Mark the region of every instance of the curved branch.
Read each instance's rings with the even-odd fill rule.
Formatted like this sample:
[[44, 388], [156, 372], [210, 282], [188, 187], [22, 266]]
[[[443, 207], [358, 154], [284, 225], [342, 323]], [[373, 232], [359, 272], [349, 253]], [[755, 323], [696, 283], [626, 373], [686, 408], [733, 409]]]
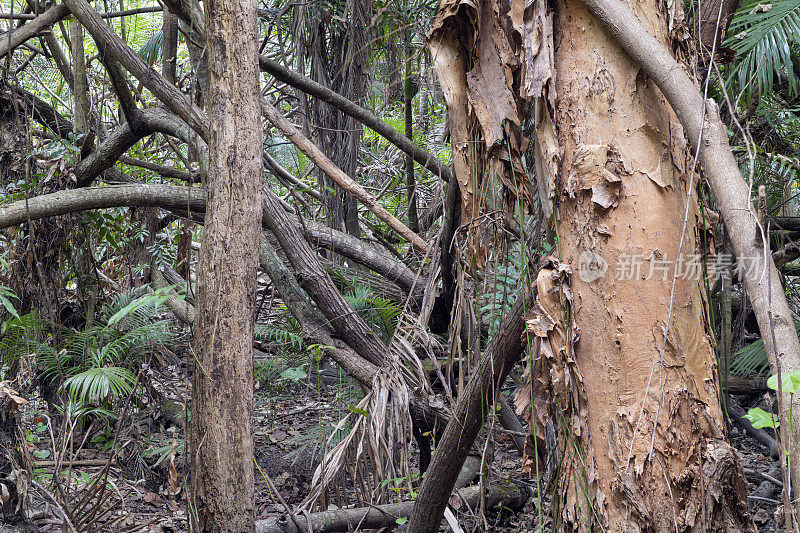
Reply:
[[65, 4], [59, 4], [52, 7], [31, 21], [12, 31], [10, 37], [7, 33], [0, 36], [0, 57], [3, 57], [29, 39], [37, 35], [38, 33], [65, 18], [70, 13]]
[[[129, 184], [65, 190], [0, 205], [0, 229], [20, 224], [32, 220], [86, 210], [126, 206], [130, 207], [139, 206], [159, 207], [185, 216], [190, 213], [203, 214], [206, 207], [206, 196], [204, 188], [154, 184]], [[309, 242], [321, 247], [331, 249], [376, 272], [398, 285], [407, 294], [414, 285], [416, 276], [407, 266], [382, 253], [373, 250], [354, 237], [309, 221], [304, 221]]]
[[94, 188], [64, 190], [6, 204], [0, 206], [0, 229], [20, 224], [32, 220], [86, 210], [108, 208], [123, 206], [142, 206], [159, 207], [185, 213], [187, 210], [204, 212], [206, 202], [205, 189], [166, 185], [136, 184], [138, 185], [117, 185]]
[[130, 148], [146, 136], [156, 132], [165, 133], [190, 144], [192, 131], [180, 118], [165, 109], [157, 108], [147, 108], [136, 112], [136, 125], [132, 130], [130, 122], [123, 123], [106, 138], [103, 143], [77, 165], [75, 170], [78, 186], [83, 187], [87, 186], [99, 175], [113, 166], [118, 159]]
[[64, 3], [90, 33], [94, 39], [101, 53], [118, 62], [126, 69], [177, 115], [181, 117], [188, 124], [206, 141], [208, 133], [208, 123], [206, 115], [196, 106], [187, 100], [185, 96], [176, 86], [169, 83], [151, 67], [146, 63], [127, 45], [120, 38], [103, 20], [99, 14], [90, 6], [86, 0], [64, 0]]

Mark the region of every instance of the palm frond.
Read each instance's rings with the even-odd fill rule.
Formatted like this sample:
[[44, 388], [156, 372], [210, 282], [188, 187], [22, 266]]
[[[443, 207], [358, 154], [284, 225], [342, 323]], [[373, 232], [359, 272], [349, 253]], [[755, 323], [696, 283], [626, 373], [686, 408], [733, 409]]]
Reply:
[[351, 295], [344, 296], [347, 302], [358, 315], [387, 343], [394, 333], [401, 310], [398, 303], [376, 295], [371, 290], [368, 285], [354, 284]]
[[791, 93], [796, 93], [800, 85], [792, 67], [790, 46], [800, 41], [800, 0], [779, 0], [769, 4], [762, 4], [755, 0], [747, 0], [741, 4], [732, 21], [725, 44], [736, 52], [738, 59], [728, 76], [728, 84], [736, 83], [748, 101], [756, 92], [762, 95], [771, 94], [776, 77], [785, 76]]
[[[747, 376], [755, 376], [768, 375], [770, 371], [769, 363], [764, 346], [763, 339], [758, 339], [735, 353], [732, 358], [730, 369], [732, 374]], [[795, 322], [795, 328], [800, 333], [800, 323]]]
[[133, 388], [136, 378], [130, 370], [120, 367], [92, 367], [65, 380], [64, 386], [69, 392], [70, 397], [80, 404], [93, 403], [97, 404], [109, 400], [114, 401], [121, 396], [128, 394]]

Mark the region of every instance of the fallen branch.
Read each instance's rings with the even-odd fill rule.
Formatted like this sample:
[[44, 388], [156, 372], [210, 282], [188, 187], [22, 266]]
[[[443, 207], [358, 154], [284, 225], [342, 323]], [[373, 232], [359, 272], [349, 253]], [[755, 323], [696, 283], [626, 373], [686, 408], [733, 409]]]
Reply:
[[729, 375], [726, 383], [729, 393], [734, 394], [758, 394], [769, 390], [766, 383], [767, 381], [767, 377], [750, 377], [734, 375]]
[[741, 427], [752, 437], [761, 443], [768, 449], [768, 453], [774, 458], [778, 458], [780, 454], [776, 440], [768, 434], [764, 430], [753, 427], [751, 423], [745, 416], [746, 414], [743, 408], [732, 401], [728, 403], [728, 411], [733, 421]]
[[428, 243], [380, 205], [376, 198], [359, 184], [340, 169], [313, 143], [300, 132], [271, 104], [262, 98], [262, 112], [270, 123], [278, 129], [321, 170], [344, 190], [360, 201], [381, 220], [385, 222], [419, 251], [423, 253], [427, 252], [429, 248]]
[[331, 105], [370, 128], [407, 154], [412, 156], [415, 161], [445, 181], [449, 181], [452, 171], [434, 155], [425, 150], [397, 130], [387, 124], [365, 109], [327, 87], [316, 82], [299, 73], [290, 70], [279, 63], [263, 55], [259, 59], [260, 68], [280, 81], [298, 89]]
[[[398, 503], [386, 504], [362, 508], [340, 509], [303, 515], [294, 515], [295, 522], [285, 514], [256, 522], [256, 533], [304, 533], [311, 531], [318, 533], [327, 533], [346, 532], [354, 529], [363, 530], [386, 528], [394, 528], [398, 522], [410, 515], [415, 503], [413, 500]], [[485, 496], [486, 509], [493, 509], [501, 505], [517, 510], [523, 507], [527, 500], [527, 494], [517, 486], [509, 485], [505, 486], [492, 486], [487, 488]], [[476, 507], [481, 500], [481, 486], [471, 486], [457, 492], [470, 508]], [[296, 520], [303, 529], [297, 529]]]
[[103, 467], [108, 465], [113, 467], [118, 465], [113, 459], [110, 464], [107, 459], [97, 459], [93, 460], [83, 460], [61, 461], [46, 460], [42, 461], [34, 461], [34, 467], [52, 467], [57, 465], [60, 467], [67, 467], [71, 466], [76, 467]]

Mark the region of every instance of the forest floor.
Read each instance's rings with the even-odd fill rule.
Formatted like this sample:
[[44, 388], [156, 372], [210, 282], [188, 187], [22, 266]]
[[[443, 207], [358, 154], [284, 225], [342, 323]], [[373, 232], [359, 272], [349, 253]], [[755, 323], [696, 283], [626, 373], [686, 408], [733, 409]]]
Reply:
[[[91, 423], [83, 430], [77, 427], [72, 441], [65, 448], [57, 427], [51, 432], [41, 411], [42, 403], [32, 402], [25, 416], [28, 450], [36, 460], [35, 477], [40, 487], [49, 486], [53, 473], [53, 450], [63, 449], [61, 456], [73, 462], [60, 465], [70, 481], [51, 491], [51, 500], [42, 489], [31, 491], [34, 522], [38, 531], [55, 533], [65, 531], [60, 509], [52, 500], [60, 501], [70, 514], [97, 512], [90, 519], [103, 531], [187, 532], [186, 488], [188, 481], [187, 457], [184, 451], [186, 439], [182, 400], [188, 390], [183, 364], [164, 358], [165, 364], [155, 364], [145, 372], [146, 386], [162, 397], [162, 402], [129, 409], [115, 443], [116, 424]], [[281, 390], [258, 381], [255, 400], [256, 513], [260, 519], [286, 512], [282, 502], [293, 508], [306, 498], [319, 458], [319, 451], [325, 428], [334, 426], [348, 406], [349, 383], [325, 376], [325, 382], [308, 376]], [[732, 442], [739, 452], [749, 485], [751, 507], [759, 532], [776, 531], [775, 512], [779, 505], [780, 493], [768, 479], [780, 476], [762, 444], [753, 439], [736, 425], [731, 430]], [[460, 508], [457, 513], [467, 531], [536, 531], [540, 522], [537, 499], [532, 497], [527, 506], [516, 514], [475, 516], [470, 509]], [[494, 455], [488, 481], [507, 480], [535, 492], [535, 482], [521, 476], [521, 458], [509, 437], [501, 433], [494, 436]], [[120, 450], [108, 473], [103, 496], [83, 499], [87, 491], [104, 484], [91, 482], [101, 478], [103, 466], [113, 448]], [[543, 501], [543, 531], [551, 530], [547, 509], [549, 501]], [[280, 494], [280, 499], [270, 491], [266, 476], [271, 479]], [[745, 398], [738, 398], [745, 408], [750, 407]], [[0, 533], [15, 530], [0, 526]]]

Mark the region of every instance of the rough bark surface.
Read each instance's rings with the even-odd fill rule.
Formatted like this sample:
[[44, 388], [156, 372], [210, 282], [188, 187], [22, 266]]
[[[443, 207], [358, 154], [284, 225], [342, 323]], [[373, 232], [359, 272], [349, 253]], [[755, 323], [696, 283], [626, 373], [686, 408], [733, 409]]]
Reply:
[[[772, 371], [790, 372], [800, 368], [800, 342], [794, 327], [794, 321], [773, 258], [766, 253], [761, 231], [749, 197], [750, 192], [730, 148], [726, 129], [719, 116], [719, 111], [712, 101], [706, 101], [695, 85], [660, 42], [656, 41], [631, 10], [617, 2], [606, 0], [585, 0], [587, 6], [649, 77], [658, 84], [680, 119], [691, 142], [696, 145], [701, 142], [699, 158], [703, 166], [705, 176], [714, 194], [736, 257], [750, 259], [753, 275], [744, 276], [743, 283], [754, 308], [760, 331], [769, 333], [762, 336]], [[800, 444], [800, 410], [795, 409], [792, 414], [792, 433], [789, 437], [791, 448], [796, 450]], [[789, 395], [785, 393], [781, 399], [781, 421], [788, 421], [790, 414]], [[796, 460], [792, 464], [792, 485], [800, 487], [800, 466]]]
[[[686, 199], [693, 169], [681, 125], [661, 92], [580, 2], [560, 0], [557, 4], [554, 28], [555, 89], [558, 105], [553, 117], [560, 156], [556, 186], [558, 230], [561, 260], [572, 268], [571, 299], [535, 315], [528, 330], [537, 337], [564, 325], [563, 342], [543, 355], [549, 384], [560, 408], [560, 449], [564, 455], [558, 481], [559, 516], [555, 520], [559, 530], [658, 531], [748, 531], [753, 529], [746, 502], [746, 485], [734, 451], [726, 442], [702, 283], [702, 271], [692, 272], [688, 258], [701, 252], [696, 227], [696, 196]], [[635, 0], [631, 5], [648, 29], [667, 45], [669, 13]], [[674, 269], [682, 265], [685, 271], [673, 281]], [[688, 217], [683, 245], [681, 239], [685, 213]]]
[[192, 500], [198, 519], [198, 531], [254, 531], [254, 484], [252, 422], [253, 361], [252, 354], [255, 285], [260, 235], [262, 175], [262, 126], [259, 118], [257, 1], [251, 0], [213, 1], [206, 3], [206, 27], [208, 31], [208, 110], [214, 118], [209, 127], [209, 160], [208, 205], [199, 263], [194, 347], [197, 359], [193, 380], [191, 439]]

